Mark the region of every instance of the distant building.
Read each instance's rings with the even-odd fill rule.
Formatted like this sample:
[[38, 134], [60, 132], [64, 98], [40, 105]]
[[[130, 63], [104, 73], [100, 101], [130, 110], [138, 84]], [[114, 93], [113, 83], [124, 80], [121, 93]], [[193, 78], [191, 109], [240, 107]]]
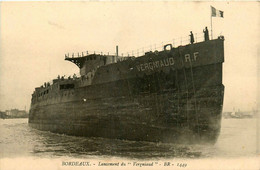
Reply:
[[0, 118], [4, 118], [3, 119], [7, 117], [6, 113], [1, 111], [0, 112]]
[[10, 110], [6, 110], [5, 112], [6, 118], [28, 118], [28, 113], [24, 110], [12, 109]]
[[223, 112], [222, 114], [224, 119], [225, 118], [241, 118], [239, 119], [244, 118], [253, 118], [257, 116], [257, 112], [256, 110], [250, 111], [242, 111], [238, 110], [240, 111], [227, 112]]
[[231, 118], [231, 116], [232, 112], [223, 112], [222, 114], [223, 118]]

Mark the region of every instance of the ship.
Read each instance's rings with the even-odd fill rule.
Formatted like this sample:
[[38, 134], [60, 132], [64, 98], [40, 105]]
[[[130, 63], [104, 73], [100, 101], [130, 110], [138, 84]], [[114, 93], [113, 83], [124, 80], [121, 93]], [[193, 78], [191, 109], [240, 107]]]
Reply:
[[66, 78], [60, 77], [53, 79], [51, 83], [46, 83], [44, 86], [36, 87], [32, 95], [29, 116], [29, 126], [40, 130], [69, 135], [77, 136], [106, 138], [124, 140], [157, 142], [176, 143], [215, 143], [220, 133], [222, 112], [224, 96], [224, 86], [222, 82], [222, 74], [224, 59], [224, 36], [220, 36], [215, 39], [207, 40], [200, 42], [186, 44], [175, 47], [171, 44], [165, 44], [161, 51], [149, 51], [138, 57], [131, 56], [119, 57], [117, 46], [115, 55], [110, 55], [91, 53], [85, 55], [77, 56], [66, 54], [64, 59], [77, 65], [79, 69], [80, 76], [74, 76]]

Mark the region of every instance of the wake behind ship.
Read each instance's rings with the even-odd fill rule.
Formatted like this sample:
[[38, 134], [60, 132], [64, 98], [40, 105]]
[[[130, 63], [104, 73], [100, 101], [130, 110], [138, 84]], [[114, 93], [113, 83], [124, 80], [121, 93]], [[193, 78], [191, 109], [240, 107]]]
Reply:
[[80, 77], [58, 78], [53, 80], [52, 84], [48, 84], [36, 88], [32, 95], [29, 117], [29, 125], [37, 129], [58, 133], [79, 136], [113, 138], [120, 139], [133, 140], [194, 143], [201, 142], [206, 142], [215, 143], [220, 131], [224, 89], [222, 82], [222, 65], [224, 61], [224, 36], [217, 39], [181, 46], [175, 48], [170, 44], [165, 45], [162, 51], [147, 52], [142, 57], [120, 57], [117, 55], [110, 55], [90, 54], [79, 57], [65, 55], [65, 60], [69, 61], [77, 65], [80, 70]]

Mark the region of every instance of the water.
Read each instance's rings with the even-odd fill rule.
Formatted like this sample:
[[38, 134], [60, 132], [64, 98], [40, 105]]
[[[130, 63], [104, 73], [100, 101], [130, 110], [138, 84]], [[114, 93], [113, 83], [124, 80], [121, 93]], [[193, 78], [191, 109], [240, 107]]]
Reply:
[[163, 143], [143, 142], [98, 138], [76, 137], [35, 130], [29, 127], [28, 124], [28, 119], [0, 119], [0, 130], [1, 134], [0, 143], [0, 147], [1, 153], [0, 158], [17, 158], [22, 157], [49, 158], [94, 159], [105, 159], [110, 157], [124, 159], [137, 159], [148, 160], [155, 159], [192, 158], [221, 158], [225, 157], [229, 158], [244, 157], [252, 157], [256, 156], [257, 144], [256, 136], [257, 120], [255, 119], [222, 119], [222, 127], [220, 135], [216, 144], [214, 145], [187, 145]]

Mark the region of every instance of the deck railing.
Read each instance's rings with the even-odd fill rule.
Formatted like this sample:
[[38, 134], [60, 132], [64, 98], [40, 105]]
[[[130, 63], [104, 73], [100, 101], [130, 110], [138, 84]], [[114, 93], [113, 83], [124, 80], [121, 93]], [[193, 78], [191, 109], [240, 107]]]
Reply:
[[[190, 37], [189, 35], [187, 36], [181, 37], [166, 41], [161, 42], [156, 44], [151, 44], [151, 45], [140, 48], [134, 50], [121, 53], [118, 54], [120, 58], [121, 57], [138, 57], [143, 55], [147, 52], [152, 51], [162, 51], [164, 47], [165, 44], [172, 44], [173, 47], [179, 47], [177, 46], [187, 45], [191, 43], [190, 41]], [[115, 52], [111, 52], [93, 51], [82, 51], [84, 52], [73, 53], [69, 53], [65, 54], [65, 58], [77, 58], [86, 56], [91, 54], [95, 54], [112, 56], [116, 56], [116, 54]], [[194, 43], [202, 42], [205, 41], [204, 38], [204, 34], [203, 32], [201, 33], [193, 33], [194, 39]], [[210, 33], [209, 32], [209, 37], [211, 37]]]

